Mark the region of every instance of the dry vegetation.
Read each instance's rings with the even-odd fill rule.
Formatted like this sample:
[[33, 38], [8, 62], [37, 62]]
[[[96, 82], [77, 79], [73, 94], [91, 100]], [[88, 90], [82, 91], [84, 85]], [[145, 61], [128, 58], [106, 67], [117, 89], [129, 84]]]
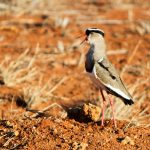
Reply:
[[[149, 13], [150, 7], [148, 2], [125, 0], [118, 0], [114, 2], [110, 0], [107, 2], [104, 1], [100, 2], [95, 0], [91, 1], [86, 0], [81, 2], [74, 1], [74, 8], [70, 1], [57, 1], [39, 0], [13, 0], [11, 1], [0, 1], [0, 9], [1, 13], [0, 20], [0, 107], [0, 140], [1, 138], [0, 146], [4, 149], [92, 149], [99, 148], [110, 149], [112, 144], [114, 148], [119, 150], [120, 146], [127, 145], [127, 148], [139, 149], [147, 149], [149, 137], [150, 115], [150, 107], [149, 103], [150, 99], [150, 46], [149, 42], [150, 38], [150, 30]], [[93, 108], [95, 109], [96, 105], [101, 106], [101, 99], [97, 95], [97, 90], [84, 72], [84, 56], [88, 48], [88, 45], [80, 45], [81, 40], [78, 38], [88, 26], [99, 27], [106, 31], [106, 40], [108, 47], [108, 54], [111, 61], [118, 69], [122, 78], [126, 82], [129, 91], [133, 97], [135, 104], [132, 106], [126, 106], [117, 98], [115, 98], [116, 117], [118, 120], [118, 129], [113, 131], [113, 126], [110, 121], [111, 119], [111, 110], [108, 104], [105, 115], [108, 120], [106, 122], [106, 130], [102, 130], [99, 125], [99, 121], [96, 123], [89, 121], [84, 114], [82, 108], [84, 103], [90, 103], [94, 104]], [[23, 108], [16, 106], [16, 103], [23, 106]], [[97, 143], [98, 139], [104, 141]], [[93, 137], [93, 143], [89, 142]], [[83, 131], [83, 135], [78, 134]], [[29, 128], [28, 132], [25, 128]], [[141, 144], [145, 141], [145, 145]]]

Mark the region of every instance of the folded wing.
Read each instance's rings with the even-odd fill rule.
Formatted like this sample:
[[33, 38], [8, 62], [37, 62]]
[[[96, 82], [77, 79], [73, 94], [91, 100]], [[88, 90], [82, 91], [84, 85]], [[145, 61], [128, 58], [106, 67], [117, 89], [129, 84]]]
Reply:
[[109, 59], [103, 58], [99, 60], [100, 61], [95, 62], [95, 76], [105, 87], [108, 93], [112, 93], [111, 94], [121, 98], [126, 105], [130, 105], [134, 103], [132, 99], [130, 94], [128, 92], [120, 77], [118, 73], [114, 67], [108, 60]]

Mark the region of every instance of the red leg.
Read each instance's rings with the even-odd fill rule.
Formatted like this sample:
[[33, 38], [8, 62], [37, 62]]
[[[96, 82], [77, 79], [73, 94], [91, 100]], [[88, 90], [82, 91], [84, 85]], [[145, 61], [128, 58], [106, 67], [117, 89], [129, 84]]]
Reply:
[[106, 101], [102, 90], [100, 88], [100, 91], [103, 101], [102, 113], [101, 126], [104, 126], [104, 123], [105, 113]]
[[117, 127], [115, 117], [114, 105], [113, 100], [109, 94], [108, 95], [110, 102], [110, 103], [112, 110], [113, 120], [115, 127]]

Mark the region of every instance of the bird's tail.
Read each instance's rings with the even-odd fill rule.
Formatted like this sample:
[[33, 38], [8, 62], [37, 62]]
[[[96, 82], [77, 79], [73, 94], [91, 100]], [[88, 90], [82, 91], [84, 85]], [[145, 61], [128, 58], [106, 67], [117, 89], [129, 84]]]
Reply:
[[123, 101], [125, 105], [130, 105], [134, 104], [133, 100], [132, 99], [128, 99], [122, 98]]
[[108, 92], [112, 94], [113, 95], [117, 96], [117, 97], [121, 98], [121, 99], [124, 103], [126, 105], [130, 105], [134, 104], [134, 102], [129, 94], [128, 95], [130, 96], [126, 97], [125, 97], [121, 95], [115, 91], [114, 91], [111, 89], [107, 87]]

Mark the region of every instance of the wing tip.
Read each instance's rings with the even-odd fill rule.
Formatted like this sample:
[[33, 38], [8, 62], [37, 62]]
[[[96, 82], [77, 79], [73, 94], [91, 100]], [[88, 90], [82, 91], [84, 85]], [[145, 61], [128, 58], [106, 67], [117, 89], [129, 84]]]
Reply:
[[129, 100], [126, 99], [124, 100], [123, 100], [125, 104], [126, 105], [130, 105], [134, 104], [134, 101], [131, 99], [127, 99]]
[[[123, 93], [122, 95], [122, 93], [119, 89], [119, 91], [116, 91], [111, 88], [110, 89], [110, 84], [109, 87], [107, 86], [108, 93], [109, 91], [111, 94], [121, 98], [123, 101], [125, 105], [130, 105], [134, 104], [134, 102], [131, 97], [132, 96], [128, 96]], [[121, 93], [121, 94], [120, 95], [120, 93]], [[123, 94], [124, 94], [124, 95], [123, 96]]]

